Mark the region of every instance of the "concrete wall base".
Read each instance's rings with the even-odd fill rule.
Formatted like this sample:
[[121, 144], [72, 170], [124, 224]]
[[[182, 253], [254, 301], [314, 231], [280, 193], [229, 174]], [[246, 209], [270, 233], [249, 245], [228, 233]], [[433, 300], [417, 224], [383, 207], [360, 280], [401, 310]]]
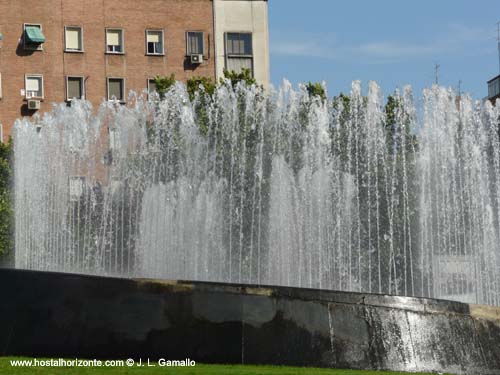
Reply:
[[428, 372], [435, 371], [462, 374], [500, 374], [500, 309], [438, 300], [304, 289], [180, 281], [125, 279], [7, 269], [0, 269], [0, 355], [19, 355], [45, 357], [181, 359], [189, 358], [201, 363], [239, 363]]

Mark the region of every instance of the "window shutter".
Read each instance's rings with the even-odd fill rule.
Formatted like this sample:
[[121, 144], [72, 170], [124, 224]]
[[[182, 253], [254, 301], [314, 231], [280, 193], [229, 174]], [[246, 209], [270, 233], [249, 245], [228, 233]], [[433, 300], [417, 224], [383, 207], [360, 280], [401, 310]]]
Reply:
[[229, 71], [233, 71], [239, 74], [242, 70], [242, 68], [249, 69], [253, 72], [252, 65], [252, 58], [240, 57], [229, 57], [227, 60], [227, 70]]
[[187, 39], [188, 55], [201, 54], [203, 54], [203, 33], [201, 32], [188, 32]]
[[193, 33], [188, 33], [187, 38], [188, 36], [188, 41], [187, 46], [188, 44], [188, 49], [187, 53], [190, 54], [194, 54], [196, 53], [195, 38], [193, 37]]
[[81, 82], [82, 80], [80, 78], [76, 77], [68, 77], [68, 82], [67, 80], [68, 88], [68, 99], [72, 99], [75, 98], [80, 99], [82, 94], [81, 86], [82, 86]]
[[235, 36], [238, 35], [233, 33], [229, 33], [227, 34], [226, 43], [226, 49], [227, 49], [226, 53], [229, 54], [236, 54], [234, 43], [237, 37]]
[[122, 100], [123, 97], [122, 92], [122, 80], [120, 79], [110, 79], [108, 85], [110, 86], [108, 87], [109, 93], [109, 99], [111, 99], [114, 97], [119, 100]]
[[26, 90], [29, 91], [33, 91], [37, 92], [40, 91], [40, 80], [37, 78], [27, 78], [26, 83]]
[[68, 49], [79, 50], [80, 48], [80, 30], [76, 29], [66, 29], [66, 48]]
[[120, 44], [120, 31], [116, 30], [108, 30], [107, 33], [107, 45], [119, 46]]
[[160, 33], [156, 32], [148, 32], [147, 37], [147, 42], [150, 43], [160, 43]]

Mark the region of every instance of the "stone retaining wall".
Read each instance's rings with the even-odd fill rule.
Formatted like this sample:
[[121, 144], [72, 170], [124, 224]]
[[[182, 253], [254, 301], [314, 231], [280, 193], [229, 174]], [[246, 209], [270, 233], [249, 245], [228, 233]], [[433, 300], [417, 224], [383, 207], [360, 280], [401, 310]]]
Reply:
[[404, 371], [433, 371], [467, 374], [500, 374], [500, 309], [439, 300], [279, 287], [267, 287], [183, 281], [138, 280], [19, 270], [1, 269], [0, 274], [0, 355], [21, 355], [42, 357], [188, 359], [206, 363], [235, 363], [393, 370]]

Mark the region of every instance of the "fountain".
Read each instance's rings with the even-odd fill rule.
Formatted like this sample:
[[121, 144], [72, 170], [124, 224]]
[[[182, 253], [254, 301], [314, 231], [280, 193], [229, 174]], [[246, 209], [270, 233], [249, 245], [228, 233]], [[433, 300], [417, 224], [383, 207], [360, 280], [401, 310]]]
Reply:
[[[327, 318], [318, 328], [309, 320], [304, 324], [313, 332], [325, 332], [325, 347], [335, 359], [293, 357], [280, 363], [413, 370], [477, 371], [486, 374], [493, 366], [477, 343], [467, 355], [438, 341], [467, 340], [467, 335], [477, 335], [482, 346], [500, 347], [500, 341], [481, 341], [492, 326], [479, 332], [485, 314], [473, 315], [468, 305], [378, 295], [436, 298], [492, 306], [500, 306], [500, 147], [497, 129], [500, 109], [437, 86], [425, 90], [419, 106], [408, 86], [385, 101], [377, 84], [371, 81], [364, 96], [360, 82], [354, 82], [349, 96], [342, 95], [329, 102], [310, 96], [305, 86], [294, 89], [286, 80], [279, 90], [266, 92], [257, 87], [220, 85], [212, 98], [200, 91], [192, 101], [182, 84], [176, 84], [161, 101], [131, 94], [128, 106], [103, 102], [96, 115], [88, 102], [74, 101], [71, 106], [59, 105], [42, 118], [18, 120], [15, 127], [16, 268], [22, 269], [141, 279], [191, 280], [179, 290], [169, 284], [168, 293], [190, 290], [206, 292], [205, 282], [225, 283], [230, 293], [274, 297], [274, 309], [288, 311], [294, 322], [306, 317], [281, 304], [281, 297], [320, 301], [326, 310], [316, 313]], [[374, 351], [366, 361], [338, 356], [341, 351], [336, 341], [341, 330], [345, 329]], [[213, 316], [194, 302], [209, 321], [246, 321], [223, 309]], [[357, 336], [365, 329], [362, 323], [344, 328], [352, 313], [368, 323], [366, 337]], [[363, 312], [347, 309], [340, 315], [339, 304], [365, 305]], [[249, 317], [258, 321], [271, 307], [257, 304], [260, 310]], [[403, 341], [398, 348], [387, 348], [395, 338]], [[434, 335], [433, 330], [454, 332], [447, 336]], [[377, 325], [390, 333], [374, 334]], [[276, 363], [259, 356], [254, 362]], [[432, 313], [451, 315], [433, 320]], [[431, 343], [438, 354], [425, 352]], [[273, 285], [268, 289], [253, 292], [263, 285]], [[369, 304], [389, 309], [382, 313]], [[206, 360], [220, 359], [215, 353]], [[400, 320], [397, 308], [405, 311]], [[362, 293], [344, 294], [331, 290]]]
[[16, 268], [108, 275], [277, 285], [440, 298], [494, 305], [500, 304], [500, 224], [499, 220], [500, 174], [497, 128], [498, 109], [461, 97], [459, 103], [453, 92], [436, 86], [424, 92], [422, 121], [418, 121], [410, 88], [391, 96], [392, 109], [387, 113], [379, 87], [370, 81], [367, 96], [362, 96], [360, 83], [354, 81], [351, 94], [327, 104], [285, 83], [281, 89], [266, 96], [257, 88], [221, 86], [213, 99], [200, 96], [191, 104], [181, 84], [170, 91], [162, 102], [147, 102], [135, 97], [133, 106], [102, 105], [96, 117], [87, 103], [56, 107], [53, 113], [37, 121], [36, 127], [26, 119], [15, 124], [16, 180]]

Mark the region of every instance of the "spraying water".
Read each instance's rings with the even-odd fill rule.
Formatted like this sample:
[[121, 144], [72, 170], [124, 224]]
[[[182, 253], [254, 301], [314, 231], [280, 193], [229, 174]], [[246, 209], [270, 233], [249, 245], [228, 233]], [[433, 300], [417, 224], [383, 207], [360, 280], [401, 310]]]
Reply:
[[418, 122], [411, 90], [407, 88], [384, 101], [379, 87], [371, 81], [364, 97], [359, 81], [353, 83], [351, 94], [326, 101], [310, 96], [304, 86], [295, 91], [287, 81], [278, 91], [266, 93], [256, 87], [221, 85], [212, 98], [200, 92], [191, 102], [183, 85], [177, 84], [161, 101], [132, 96], [128, 106], [103, 103], [96, 115], [88, 103], [76, 102], [70, 107], [60, 105], [42, 119], [17, 121], [15, 129], [16, 268], [108, 275], [281, 285], [440, 298], [500, 305], [500, 147], [498, 135], [499, 110], [488, 103], [483, 105], [438, 86], [423, 92], [423, 118]]

